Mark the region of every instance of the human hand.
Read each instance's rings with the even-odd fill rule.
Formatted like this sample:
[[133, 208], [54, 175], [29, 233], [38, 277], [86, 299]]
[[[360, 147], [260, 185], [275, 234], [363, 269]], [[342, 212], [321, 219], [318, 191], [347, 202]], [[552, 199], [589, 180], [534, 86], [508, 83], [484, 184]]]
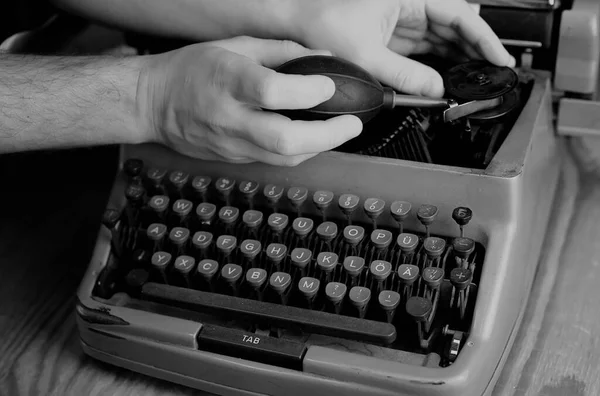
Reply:
[[184, 154], [196, 158], [237, 163], [261, 162], [283, 166], [294, 166], [324, 151], [330, 150], [357, 136], [362, 131], [362, 124], [356, 116], [341, 116], [325, 121], [293, 121], [279, 114], [261, 109], [282, 110], [311, 108], [331, 98], [336, 90], [333, 81], [325, 76], [295, 76], [276, 73], [272, 69], [287, 61], [301, 56], [330, 54], [323, 51], [311, 51], [293, 42], [252, 39], [246, 36], [233, 39], [193, 45], [171, 52], [146, 58], [147, 63], [140, 75], [140, 87], [138, 95], [142, 112], [149, 115], [151, 132], [154, 140], [167, 145]]
[[289, 19], [295, 22], [291, 33], [294, 40], [311, 48], [329, 49], [335, 55], [353, 62], [369, 71], [374, 77], [398, 91], [410, 94], [440, 97], [444, 92], [442, 77], [436, 71], [406, 57], [412, 54], [432, 53], [462, 61], [475, 58], [485, 59], [499, 66], [514, 66], [514, 61], [487, 23], [463, 0], [303, 0], [298, 2]]

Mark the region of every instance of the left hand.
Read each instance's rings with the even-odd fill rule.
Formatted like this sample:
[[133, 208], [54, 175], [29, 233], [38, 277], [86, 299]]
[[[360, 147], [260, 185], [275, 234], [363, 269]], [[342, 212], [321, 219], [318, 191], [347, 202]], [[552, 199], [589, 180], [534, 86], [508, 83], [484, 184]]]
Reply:
[[468, 58], [481, 58], [499, 66], [514, 66], [514, 60], [505, 49], [496, 35], [483, 19], [463, 0], [302, 0], [297, 2], [293, 16], [294, 26], [291, 27], [292, 39], [309, 47], [330, 50], [334, 55], [342, 57], [363, 67], [383, 83], [401, 92], [411, 94], [438, 97], [444, 94], [442, 78], [436, 71], [405, 56], [430, 52], [446, 57], [451, 56], [460, 60]]

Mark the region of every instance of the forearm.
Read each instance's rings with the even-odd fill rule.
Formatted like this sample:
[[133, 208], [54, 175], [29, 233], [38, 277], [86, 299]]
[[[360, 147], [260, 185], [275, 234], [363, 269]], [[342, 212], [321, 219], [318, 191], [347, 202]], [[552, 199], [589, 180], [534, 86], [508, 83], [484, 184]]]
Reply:
[[0, 152], [6, 152], [112, 144], [139, 143], [147, 139], [137, 95], [140, 58], [76, 57], [46, 57], [0, 54]]
[[52, 0], [56, 6], [70, 12], [122, 29], [168, 37], [200, 41], [218, 40], [243, 35], [261, 38], [271, 38], [284, 39], [289, 38], [290, 18], [297, 0], [124, 0]]

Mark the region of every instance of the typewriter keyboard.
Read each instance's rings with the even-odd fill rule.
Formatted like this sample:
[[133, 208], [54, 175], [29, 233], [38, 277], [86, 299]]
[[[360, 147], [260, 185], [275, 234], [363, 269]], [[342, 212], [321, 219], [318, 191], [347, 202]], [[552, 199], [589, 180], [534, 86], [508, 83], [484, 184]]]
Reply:
[[[229, 331], [266, 331], [274, 339], [292, 338], [302, 340], [313, 334], [417, 353], [439, 353], [449, 365], [459, 352], [459, 347], [470, 327], [484, 252], [482, 245], [467, 237], [468, 224], [473, 214], [469, 208], [459, 206], [450, 214], [456, 223], [456, 236], [431, 235], [428, 228], [442, 215], [434, 205], [402, 201], [386, 202], [378, 198], [336, 193], [328, 190], [310, 191], [301, 186], [261, 185], [253, 181], [195, 175], [174, 169], [147, 168], [141, 160], [131, 159], [124, 163], [126, 204], [123, 209], [107, 208], [102, 223], [111, 230], [114, 261], [99, 278], [94, 293], [102, 298], [109, 298], [119, 292], [156, 304], [204, 314], [207, 319], [199, 337], [210, 337], [210, 323], [222, 326], [223, 337]], [[406, 229], [404, 222], [414, 215], [422, 227], [417, 230]], [[382, 216], [391, 216], [397, 224], [394, 228], [377, 225]]]

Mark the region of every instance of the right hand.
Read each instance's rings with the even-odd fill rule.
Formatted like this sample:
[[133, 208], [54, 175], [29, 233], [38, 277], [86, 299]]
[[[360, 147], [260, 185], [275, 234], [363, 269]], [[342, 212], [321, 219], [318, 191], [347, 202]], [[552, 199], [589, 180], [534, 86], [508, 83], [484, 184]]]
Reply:
[[331, 98], [336, 90], [333, 81], [326, 76], [304, 76], [279, 74], [272, 69], [289, 60], [308, 55], [328, 55], [323, 51], [311, 51], [293, 42], [265, 40], [241, 37], [233, 39], [192, 45], [175, 51], [146, 58], [147, 62], [140, 75], [138, 98], [150, 122], [151, 140], [167, 145], [183, 154], [196, 158], [237, 163], [261, 162], [281, 166], [295, 166], [321, 152], [330, 150], [359, 135], [363, 125], [357, 117], [346, 115], [323, 121], [293, 121], [279, 114], [261, 109], [305, 109], [313, 107]]

